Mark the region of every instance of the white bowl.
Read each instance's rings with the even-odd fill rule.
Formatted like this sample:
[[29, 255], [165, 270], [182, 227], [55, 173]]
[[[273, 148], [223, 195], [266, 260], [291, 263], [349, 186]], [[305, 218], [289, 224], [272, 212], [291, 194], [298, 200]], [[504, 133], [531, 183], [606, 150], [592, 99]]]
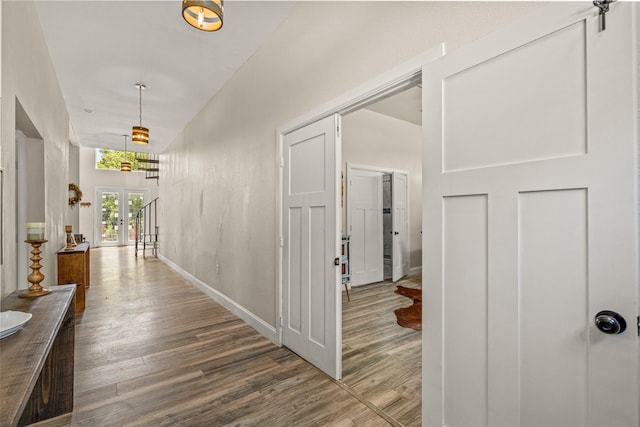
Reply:
[[31, 319], [32, 315], [31, 313], [26, 313], [18, 311], [7, 311], [3, 312], [0, 312], [0, 339], [8, 336], [13, 334], [19, 330], [23, 325]]

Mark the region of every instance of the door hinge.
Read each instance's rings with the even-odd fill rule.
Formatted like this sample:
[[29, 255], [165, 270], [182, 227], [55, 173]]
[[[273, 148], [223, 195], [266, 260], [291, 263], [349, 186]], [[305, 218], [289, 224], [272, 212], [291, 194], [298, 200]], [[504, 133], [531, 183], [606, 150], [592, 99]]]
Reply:
[[334, 260], [334, 264], [335, 266], [339, 266], [340, 264], [340, 258], [338, 257], [337, 256]]
[[637, 323], [638, 335], [640, 338], [640, 316], [637, 316]]
[[282, 157], [281, 156], [280, 161], [279, 165], [281, 169], [282, 168], [284, 167], [284, 158]]
[[280, 247], [284, 247], [284, 238], [282, 237], [280, 237]]
[[279, 319], [280, 327], [284, 326], [283, 325], [283, 319], [281, 316]]

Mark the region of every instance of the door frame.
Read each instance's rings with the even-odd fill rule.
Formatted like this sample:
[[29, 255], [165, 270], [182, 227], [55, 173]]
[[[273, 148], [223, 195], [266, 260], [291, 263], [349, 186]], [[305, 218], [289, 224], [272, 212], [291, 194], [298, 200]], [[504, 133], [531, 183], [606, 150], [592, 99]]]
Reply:
[[[299, 117], [277, 128], [276, 133], [276, 167], [277, 173], [276, 202], [276, 228], [277, 232], [275, 237], [276, 257], [276, 311], [278, 318], [276, 322], [276, 344], [282, 347], [283, 293], [283, 273], [282, 269], [284, 240], [283, 225], [283, 176], [284, 160], [283, 147], [285, 135], [324, 118], [334, 114], [343, 115], [357, 110], [416, 85], [421, 81], [423, 66], [443, 56], [445, 52], [445, 44], [441, 43], [408, 61], [359, 86]], [[342, 329], [341, 320], [336, 328]], [[338, 342], [339, 349], [342, 342]]]
[[[352, 175], [352, 170], [354, 169], [393, 175], [393, 173], [399, 173], [407, 176], [407, 199], [406, 208], [408, 213], [410, 213], [410, 187], [409, 189], [410, 174], [408, 170], [390, 168], [366, 165], [349, 162], [346, 165], [346, 170], [347, 188], [349, 188], [350, 179]], [[345, 234], [350, 234], [351, 228], [351, 219], [350, 204], [352, 201], [350, 200], [351, 194], [347, 189], [345, 209], [346, 207], [346, 227]], [[407, 235], [408, 251], [410, 254], [410, 239]], [[410, 221], [409, 217], [407, 223], [410, 230]], [[362, 285], [353, 285], [355, 287]]]
[[[133, 193], [143, 193], [144, 200], [144, 204], [149, 203], [149, 190], [142, 188], [110, 187], [95, 187], [95, 195], [96, 205], [94, 213], [94, 231], [93, 229], [95, 246], [99, 247], [102, 246], [130, 246], [134, 243], [130, 243], [127, 237], [127, 233], [119, 232], [124, 234], [125, 240], [120, 242], [122, 236], [119, 236], [117, 244], [111, 245], [103, 245], [102, 243], [100, 230], [102, 201], [101, 194], [103, 192], [108, 192], [119, 193], [123, 200], [124, 201], [128, 194]], [[122, 213], [122, 204], [119, 204], [119, 217]]]
[[[393, 232], [392, 243], [393, 247], [392, 252], [392, 282], [396, 283], [410, 273], [410, 267], [409, 262], [411, 250], [410, 227], [411, 223], [410, 218], [411, 214], [410, 209], [410, 189], [409, 191], [410, 178], [409, 174], [404, 172], [394, 171], [391, 175], [392, 201], [392, 224]], [[405, 221], [403, 230], [399, 230], [396, 212], [397, 205], [396, 200], [396, 175], [404, 175], [405, 179]], [[398, 256], [402, 257], [403, 264], [403, 268], [400, 276], [394, 276], [396, 262]], [[401, 247], [403, 239], [406, 244], [406, 251], [397, 251], [395, 247]], [[398, 233], [400, 231], [402, 238], [399, 242]]]

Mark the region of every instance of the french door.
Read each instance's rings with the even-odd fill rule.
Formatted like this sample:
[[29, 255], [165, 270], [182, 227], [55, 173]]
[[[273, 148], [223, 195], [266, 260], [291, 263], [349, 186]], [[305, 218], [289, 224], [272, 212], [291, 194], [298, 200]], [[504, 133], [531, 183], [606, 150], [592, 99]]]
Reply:
[[135, 243], [136, 230], [135, 217], [139, 209], [145, 204], [148, 199], [148, 190], [142, 189], [104, 188], [98, 188], [96, 191], [97, 208], [96, 219], [95, 241], [98, 246], [121, 246]]

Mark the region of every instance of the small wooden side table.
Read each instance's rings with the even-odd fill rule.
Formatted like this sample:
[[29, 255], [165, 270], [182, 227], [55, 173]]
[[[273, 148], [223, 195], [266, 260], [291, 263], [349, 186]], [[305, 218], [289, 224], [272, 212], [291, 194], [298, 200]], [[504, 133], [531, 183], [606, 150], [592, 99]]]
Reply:
[[90, 285], [90, 246], [88, 242], [75, 245], [74, 249], [68, 250], [64, 248], [57, 252], [58, 268], [58, 285], [69, 284], [74, 284], [77, 286], [76, 297], [76, 314], [82, 313], [85, 309], [85, 296], [86, 290]]

